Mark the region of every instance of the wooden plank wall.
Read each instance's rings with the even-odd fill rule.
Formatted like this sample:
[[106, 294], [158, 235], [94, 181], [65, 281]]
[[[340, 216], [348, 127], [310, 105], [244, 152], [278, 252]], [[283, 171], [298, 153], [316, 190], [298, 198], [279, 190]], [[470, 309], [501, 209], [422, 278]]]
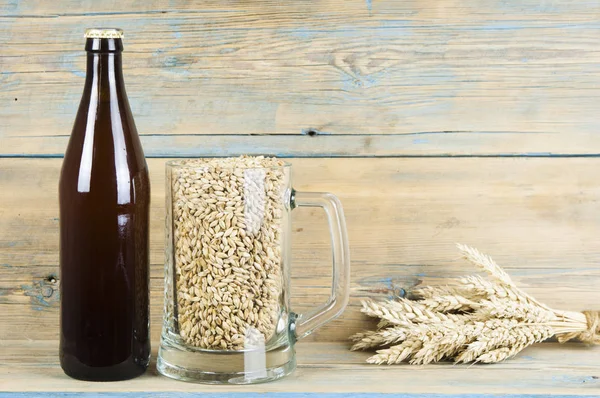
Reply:
[[[540, 0], [395, 0], [236, 1], [130, 0], [82, 1], [0, 0], [0, 314], [0, 339], [57, 339], [59, 302], [57, 181], [61, 160], [81, 94], [84, 76], [83, 29], [92, 26], [118, 26], [126, 30], [125, 76], [130, 100], [149, 160], [153, 186], [151, 250], [152, 274], [152, 333], [158, 338], [161, 317], [164, 207], [164, 162], [171, 157], [268, 153], [291, 158], [298, 190], [322, 190], [337, 193], [345, 204], [353, 259], [351, 305], [343, 316], [308, 339], [320, 341], [343, 340], [366, 324], [357, 309], [360, 298], [392, 296], [421, 283], [443, 283], [443, 278], [473, 271], [457, 257], [453, 242], [469, 243], [494, 256], [526, 289], [553, 306], [576, 310], [598, 306], [600, 279], [600, 187], [598, 174], [600, 150], [598, 106], [600, 94], [600, 1]], [[319, 211], [295, 210], [293, 302], [299, 311], [324, 300], [329, 282], [329, 248], [325, 222]]]

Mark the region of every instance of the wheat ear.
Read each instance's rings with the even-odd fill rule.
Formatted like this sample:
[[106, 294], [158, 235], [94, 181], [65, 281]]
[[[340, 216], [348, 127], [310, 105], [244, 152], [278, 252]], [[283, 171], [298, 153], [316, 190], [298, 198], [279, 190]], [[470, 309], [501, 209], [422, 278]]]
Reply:
[[475, 274], [461, 278], [456, 286], [427, 286], [414, 290], [410, 295], [414, 300], [402, 298], [380, 302], [368, 300], [363, 302], [362, 313], [380, 320], [376, 330], [357, 334], [352, 337], [354, 350], [382, 348], [366, 361], [375, 364], [392, 364], [408, 361], [413, 364], [425, 364], [442, 360], [465, 362], [493, 363], [511, 358], [530, 345], [556, 336], [560, 343], [575, 339], [592, 344], [600, 344], [600, 311], [571, 312], [551, 309], [517, 287], [510, 276], [491, 258], [470, 247], [461, 244], [457, 245], [463, 256], [490, 276], [489, 280]]

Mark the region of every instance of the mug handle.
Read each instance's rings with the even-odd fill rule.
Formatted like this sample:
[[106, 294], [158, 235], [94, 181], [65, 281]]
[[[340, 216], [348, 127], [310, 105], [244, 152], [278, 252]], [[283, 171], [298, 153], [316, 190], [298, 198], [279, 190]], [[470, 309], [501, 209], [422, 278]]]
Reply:
[[305, 313], [297, 315], [296, 319], [291, 322], [290, 329], [297, 340], [309, 335], [316, 329], [341, 315], [349, 301], [350, 273], [350, 263], [348, 239], [342, 204], [336, 196], [330, 193], [300, 192], [292, 190], [291, 195], [291, 208], [300, 207], [320, 207], [325, 211], [328, 221], [332, 245], [333, 263], [333, 277], [331, 293], [326, 303]]

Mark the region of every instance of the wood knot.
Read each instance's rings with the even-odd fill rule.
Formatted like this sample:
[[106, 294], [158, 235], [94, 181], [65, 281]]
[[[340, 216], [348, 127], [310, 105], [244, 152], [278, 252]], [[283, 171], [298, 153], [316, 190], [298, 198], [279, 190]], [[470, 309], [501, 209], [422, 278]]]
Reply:
[[34, 280], [31, 285], [23, 285], [22, 287], [24, 295], [30, 297], [33, 310], [43, 310], [48, 307], [54, 307], [59, 305], [59, 282], [57, 277], [53, 274], [37, 280]]
[[309, 128], [305, 129], [302, 129], [301, 133], [304, 135], [311, 137], [314, 137], [324, 135], [329, 135], [330, 133], [322, 131], [318, 129], [314, 128]]

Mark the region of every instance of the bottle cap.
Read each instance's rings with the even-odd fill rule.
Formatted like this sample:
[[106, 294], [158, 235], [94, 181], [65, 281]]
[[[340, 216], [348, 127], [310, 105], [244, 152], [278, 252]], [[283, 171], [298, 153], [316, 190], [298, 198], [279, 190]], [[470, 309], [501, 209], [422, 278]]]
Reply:
[[96, 39], [97, 38], [118, 39], [122, 39], [124, 36], [123, 30], [116, 28], [90, 28], [85, 30], [84, 38], [92, 38]]

